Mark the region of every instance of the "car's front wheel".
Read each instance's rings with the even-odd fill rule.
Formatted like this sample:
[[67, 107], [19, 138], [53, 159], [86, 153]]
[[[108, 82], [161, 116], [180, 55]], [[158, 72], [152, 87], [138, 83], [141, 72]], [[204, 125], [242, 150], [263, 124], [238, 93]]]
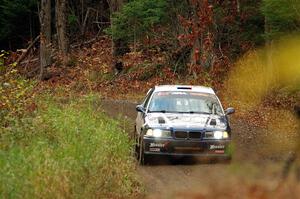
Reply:
[[140, 165], [144, 165], [146, 162], [146, 156], [144, 152], [144, 142], [142, 138], [140, 138], [139, 153], [139, 157], [138, 161]]
[[133, 133], [134, 148], [133, 153], [134, 157], [138, 159], [139, 151], [138, 141], [138, 137], [135, 129]]
[[142, 165], [144, 165], [146, 162], [147, 157], [144, 152], [144, 142], [142, 138], [137, 136], [136, 135], [135, 144], [135, 155], [139, 164]]

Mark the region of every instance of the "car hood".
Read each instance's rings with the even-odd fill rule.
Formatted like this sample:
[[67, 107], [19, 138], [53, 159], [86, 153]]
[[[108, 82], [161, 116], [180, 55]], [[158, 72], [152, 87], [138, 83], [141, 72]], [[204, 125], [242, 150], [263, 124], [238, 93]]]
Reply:
[[214, 115], [204, 114], [197, 114], [193, 113], [193, 114], [171, 113], [148, 113], [146, 117], [145, 118], [145, 124], [151, 127], [175, 128], [186, 128], [207, 129], [222, 129], [226, 130], [227, 124], [225, 116]]

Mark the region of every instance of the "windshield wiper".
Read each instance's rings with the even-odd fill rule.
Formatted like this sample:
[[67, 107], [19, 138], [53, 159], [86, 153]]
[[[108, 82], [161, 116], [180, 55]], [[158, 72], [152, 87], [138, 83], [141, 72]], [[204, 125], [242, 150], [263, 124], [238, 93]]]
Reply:
[[183, 113], [196, 114], [211, 114], [207, 112], [195, 111], [187, 111], [185, 112], [176, 112], [178, 113], [182, 113], [185, 114]]
[[195, 111], [191, 111], [188, 113], [194, 114], [192, 113], [201, 114], [211, 114], [207, 112]]

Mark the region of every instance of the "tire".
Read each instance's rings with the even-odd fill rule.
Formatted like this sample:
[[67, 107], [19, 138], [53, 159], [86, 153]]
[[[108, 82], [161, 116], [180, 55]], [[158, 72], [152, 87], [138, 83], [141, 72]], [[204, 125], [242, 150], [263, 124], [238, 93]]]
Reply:
[[138, 160], [139, 160], [140, 148], [138, 142], [139, 144], [139, 140], [137, 139], [139, 139], [137, 135], [136, 131], [135, 129], [133, 138], [134, 142], [134, 147], [133, 151], [134, 153], [134, 157]]
[[147, 161], [148, 158], [146, 154], [144, 154], [144, 142], [142, 138], [144, 136], [141, 136], [137, 135], [136, 129], [135, 128], [134, 134], [134, 138], [133, 138], [135, 143], [134, 144], [134, 155], [137, 160], [137, 161], [139, 165], [144, 165]]
[[147, 156], [144, 152], [144, 143], [142, 138], [140, 138], [140, 144], [138, 148], [139, 149], [138, 158], [138, 163], [141, 165], [145, 165], [147, 162]]
[[141, 139], [137, 134], [135, 129], [134, 134], [134, 138], [133, 138], [135, 143], [134, 144], [134, 155], [137, 160], [138, 164], [143, 164], [144, 160], [144, 156], [143, 147], [140, 146], [142, 146]]

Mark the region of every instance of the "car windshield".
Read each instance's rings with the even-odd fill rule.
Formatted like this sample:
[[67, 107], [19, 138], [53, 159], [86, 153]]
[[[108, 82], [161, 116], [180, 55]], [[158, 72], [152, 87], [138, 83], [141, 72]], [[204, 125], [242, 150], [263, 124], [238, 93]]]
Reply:
[[166, 91], [158, 92], [154, 93], [149, 105], [148, 112], [165, 112], [188, 113], [194, 113], [209, 114], [213, 114], [222, 115], [223, 112], [218, 100], [215, 95], [203, 93], [195, 92], [181, 92], [183, 91], [178, 92], [172, 91], [173, 92]]

